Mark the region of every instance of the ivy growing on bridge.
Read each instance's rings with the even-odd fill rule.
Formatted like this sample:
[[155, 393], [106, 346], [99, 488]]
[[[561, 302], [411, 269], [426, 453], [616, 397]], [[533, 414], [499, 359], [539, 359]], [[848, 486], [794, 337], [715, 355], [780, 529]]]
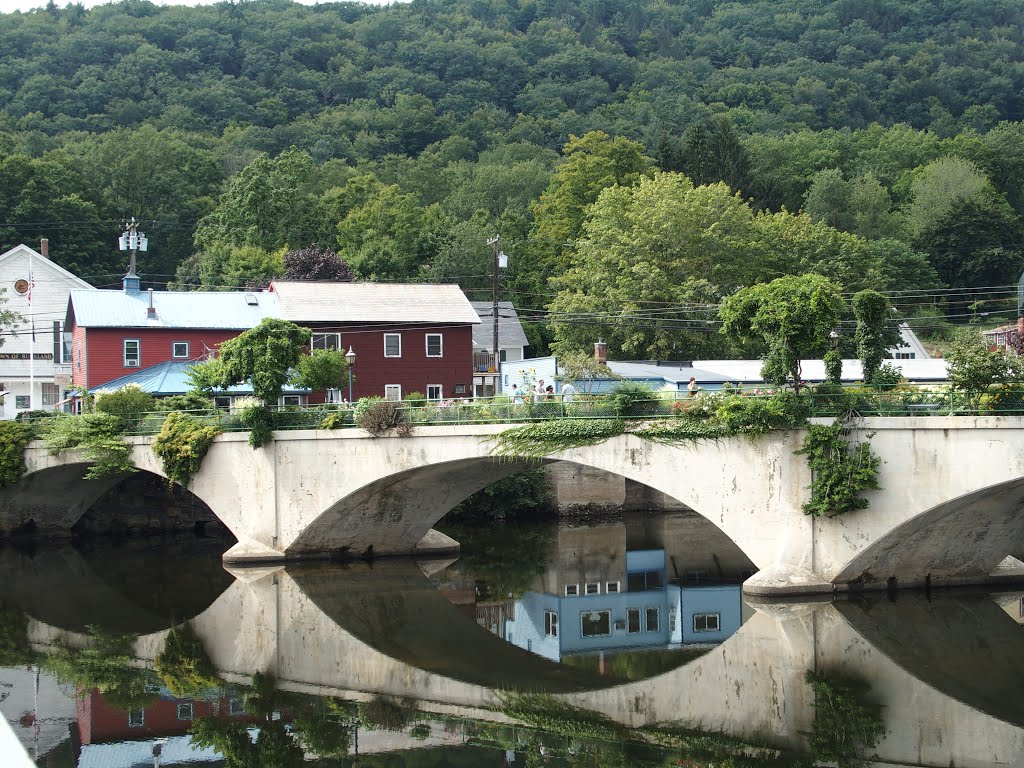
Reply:
[[854, 443], [849, 440], [849, 430], [843, 422], [837, 420], [831, 425], [811, 425], [807, 427], [807, 434], [800, 449], [795, 452], [799, 455], [806, 455], [812, 473], [811, 498], [803, 506], [805, 513], [818, 516], [835, 517], [851, 511], [868, 508], [869, 501], [860, 495], [864, 491], [881, 489], [877, 477], [881, 459], [872, 449], [869, 440]]
[[667, 445], [679, 445], [744, 435], [749, 437], [806, 426], [808, 433], [797, 455], [806, 455], [812, 473], [811, 498], [803, 507], [807, 514], [832, 517], [868, 507], [868, 501], [860, 495], [865, 491], [880, 488], [877, 478], [881, 461], [871, 448], [869, 440], [851, 444], [849, 431], [841, 420], [830, 426], [806, 425], [809, 409], [807, 399], [792, 393], [779, 393], [772, 397], [747, 398], [741, 395], [703, 396], [684, 402], [676, 417], [653, 422], [629, 422], [619, 419], [564, 419], [534, 423], [506, 430], [493, 438], [492, 455], [539, 459], [562, 450], [596, 444], [625, 433], [633, 434], [638, 438]]
[[84, 475], [85, 479], [93, 479], [112, 474], [135, 472], [136, 468], [130, 460], [131, 446], [123, 440], [123, 422], [118, 416], [102, 413], [92, 413], [79, 416], [62, 416], [46, 420], [43, 429], [43, 438], [51, 454], [55, 455], [68, 451], [79, 451], [91, 465]]
[[492, 450], [493, 455], [507, 457], [521, 457], [538, 459], [555, 452], [571, 448], [597, 444], [624, 433], [626, 426], [625, 421], [616, 419], [561, 419], [530, 424], [505, 430], [494, 438], [495, 444]]
[[202, 461], [214, 439], [221, 431], [219, 427], [204, 422], [185, 413], [176, 411], [168, 414], [159, 433], [153, 442], [152, 449], [157, 456], [161, 458], [164, 472], [169, 481], [187, 486], [192, 476], [199, 471]]
[[14, 421], [0, 421], [0, 488], [4, 488], [17, 482], [22, 476], [26, 470], [24, 454], [25, 448], [35, 435], [34, 430], [28, 425]]

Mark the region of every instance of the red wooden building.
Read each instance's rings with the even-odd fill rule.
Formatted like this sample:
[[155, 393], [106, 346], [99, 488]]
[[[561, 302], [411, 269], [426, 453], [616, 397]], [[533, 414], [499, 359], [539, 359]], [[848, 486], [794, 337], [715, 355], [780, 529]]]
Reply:
[[335, 349], [355, 352], [353, 397], [378, 396], [399, 399], [415, 390], [433, 399], [473, 396], [473, 326], [481, 321], [458, 285], [411, 285], [278, 281], [266, 292], [192, 292], [138, 291], [127, 278], [124, 291], [71, 291], [65, 325], [71, 336], [72, 383], [93, 390], [119, 378], [168, 362], [203, 360], [215, 352], [221, 343], [271, 317], [289, 320], [312, 330], [311, 349]]
[[336, 349], [355, 352], [353, 397], [378, 396], [399, 400], [413, 391], [436, 400], [472, 396], [473, 387], [473, 326], [481, 321], [458, 285], [351, 283], [276, 281], [269, 288], [276, 301], [275, 316], [312, 329], [312, 349]]
[[128, 281], [124, 291], [73, 290], [69, 298], [65, 327], [72, 337], [71, 350], [72, 383], [92, 390], [130, 373], [168, 361], [201, 360], [213, 353], [221, 343], [258, 324], [263, 318], [273, 316], [273, 300], [267, 293], [138, 291]]

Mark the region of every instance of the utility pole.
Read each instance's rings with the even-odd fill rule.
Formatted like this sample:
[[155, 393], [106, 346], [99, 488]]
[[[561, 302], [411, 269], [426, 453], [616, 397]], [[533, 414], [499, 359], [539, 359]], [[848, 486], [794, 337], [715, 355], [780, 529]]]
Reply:
[[505, 253], [498, 250], [499, 234], [487, 239], [486, 244], [492, 248], [492, 312], [493, 334], [493, 368], [495, 375], [493, 386], [493, 396], [498, 394], [500, 378], [499, 312], [498, 296], [499, 282], [499, 269], [508, 268], [508, 258]]
[[[492, 250], [492, 310], [493, 332], [493, 357], [492, 361], [493, 369], [497, 374], [499, 370], [499, 326], [498, 303], [498, 243], [501, 237], [497, 235], [486, 241]], [[494, 388], [493, 395], [497, 395], [497, 376], [494, 381]]]

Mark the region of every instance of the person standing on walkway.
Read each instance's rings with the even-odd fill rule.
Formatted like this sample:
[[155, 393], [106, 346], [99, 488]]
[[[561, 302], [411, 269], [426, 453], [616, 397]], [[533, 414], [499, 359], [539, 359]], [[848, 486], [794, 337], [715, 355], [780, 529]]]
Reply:
[[566, 382], [561, 388], [561, 398], [562, 406], [561, 408], [563, 416], [567, 414], [567, 405], [572, 403], [574, 396], [576, 393], [576, 389], [571, 382]]
[[687, 388], [688, 394], [690, 398], [696, 396], [700, 388], [697, 383], [695, 377], [691, 376], [688, 383]]

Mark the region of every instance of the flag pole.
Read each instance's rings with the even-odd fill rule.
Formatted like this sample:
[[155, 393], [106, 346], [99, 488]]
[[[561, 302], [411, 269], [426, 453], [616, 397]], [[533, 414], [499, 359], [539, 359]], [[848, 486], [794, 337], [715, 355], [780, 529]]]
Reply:
[[35, 340], [34, 313], [32, 297], [32, 293], [34, 286], [34, 281], [33, 250], [29, 248], [29, 280], [28, 293], [29, 315], [31, 330], [29, 347], [30, 379], [30, 385], [29, 402], [30, 410], [35, 410], [35, 388], [34, 365], [34, 344]]

